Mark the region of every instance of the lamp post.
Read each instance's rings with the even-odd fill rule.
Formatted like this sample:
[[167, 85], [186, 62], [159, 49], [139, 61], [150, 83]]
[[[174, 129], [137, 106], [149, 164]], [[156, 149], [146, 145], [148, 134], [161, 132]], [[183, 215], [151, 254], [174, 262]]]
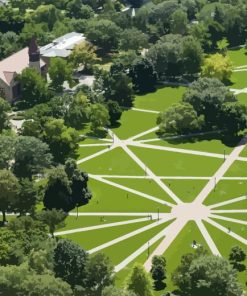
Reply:
[[150, 244], [148, 240], [148, 253], [147, 257], [149, 258], [150, 252]]
[[224, 162], [226, 158], [226, 152], [224, 148]]
[[158, 220], [159, 222], [159, 208], [157, 208]]

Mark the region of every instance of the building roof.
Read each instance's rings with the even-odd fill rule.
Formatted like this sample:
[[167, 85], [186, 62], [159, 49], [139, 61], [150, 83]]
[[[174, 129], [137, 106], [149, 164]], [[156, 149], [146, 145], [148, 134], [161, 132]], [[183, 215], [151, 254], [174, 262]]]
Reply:
[[[1, 61], [0, 62], [0, 79], [2, 79], [9, 86], [15, 74], [20, 74], [25, 68], [29, 67], [29, 56], [28, 52], [29, 48], [27, 47], [17, 52], [12, 55]], [[40, 64], [42, 68], [45, 64], [45, 62], [41, 59]]]
[[85, 38], [83, 34], [74, 32], [71, 32], [54, 40], [53, 42], [47, 45], [40, 48], [40, 52], [42, 56], [47, 57], [67, 57], [71, 54], [71, 50], [78, 44], [85, 40]]

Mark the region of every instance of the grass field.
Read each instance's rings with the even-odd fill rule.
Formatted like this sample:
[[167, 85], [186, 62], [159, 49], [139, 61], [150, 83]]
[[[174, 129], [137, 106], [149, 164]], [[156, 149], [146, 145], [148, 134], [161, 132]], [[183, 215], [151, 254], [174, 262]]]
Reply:
[[214, 218], [211, 220], [213, 220], [219, 224], [226, 228], [230, 228], [231, 231], [241, 236], [246, 239], [247, 239], [247, 226], [242, 224], [234, 223], [235, 222], [226, 221], [219, 219]]
[[139, 96], [136, 96], [135, 100], [134, 107], [142, 109], [154, 110], [159, 111], [163, 111], [169, 107], [173, 104], [178, 102], [181, 100], [184, 93], [186, 89], [185, 87], [160, 87], [154, 92]]
[[247, 71], [241, 71], [237, 72], [233, 72], [232, 77], [231, 75], [231, 79], [232, 85], [231, 83], [231, 88], [237, 89], [241, 89], [247, 87], [247, 81], [246, 79]]
[[235, 161], [231, 167], [230, 168], [225, 175], [227, 177], [245, 177], [246, 175], [247, 163], [242, 161]]
[[79, 165], [81, 169], [90, 173], [97, 174], [120, 175], [138, 175], [142, 176], [146, 173], [123, 151], [121, 147], [115, 149], [86, 162]]
[[247, 65], [247, 56], [245, 47], [240, 49], [234, 50], [228, 50], [227, 54], [230, 58], [233, 63], [233, 66], [236, 67], [240, 66]]
[[79, 211], [84, 212], [157, 212], [157, 208], [159, 207], [161, 212], [167, 212], [171, 209], [168, 207], [142, 197], [125, 191], [121, 189], [116, 188], [98, 181], [93, 180], [91, 179], [89, 183], [90, 189], [92, 190], [93, 196], [92, 200], [90, 201], [88, 205], [79, 208]]
[[174, 203], [174, 202], [169, 195], [164, 192], [153, 180], [143, 179], [113, 179], [111, 178], [110, 180], [117, 183], [128, 187], [145, 193], [164, 200], [169, 202]]
[[222, 160], [217, 158], [211, 158], [202, 156], [185, 154], [172, 152], [163, 151], [147, 149], [143, 148], [131, 147], [131, 149], [140, 159], [144, 161], [147, 165], [156, 175], [163, 176], [210, 176], [214, 174], [218, 167], [222, 164]]
[[239, 180], [221, 180], [217, 185], [215, 189], [209, 195], [205, 201], [205, 205], [209, 205], [217, 203], [224, 201], [242, 196], [247, 194], [247, 181]]
[[205, 180], [161, 180], [183, 201], [184, 202], [192, 202], [200, 192], [206, 184], [209, 181]]
[[118, 137], [122, 139], [126, 139], [137, 134], [152, 128], [156, 126], [156, 124], [157, 114], [153, 113], [146, 113], [137, 111], [129, 110], [128, 111], [124, 111], [121, 118], [121, 123], [120, 127], [114, 128], [112, 128], [112, 130]]

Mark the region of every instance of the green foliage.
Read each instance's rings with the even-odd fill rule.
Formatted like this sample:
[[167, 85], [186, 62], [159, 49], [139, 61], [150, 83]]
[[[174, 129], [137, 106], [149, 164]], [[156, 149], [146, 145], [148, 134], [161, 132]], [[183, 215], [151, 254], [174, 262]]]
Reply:
[[67, 158], [71, 156], [75, 155], [76, 151], [78, 147], [78, 134], [75, 129], [71, 128], [67, 128], [64, 124], [64, 119], [49, 119], [44, 125], [44, 140], [49, 146], [51, 152], [54, 158], [54, 162], [64, 163]]
[[11, 160], [13, 160], [15, 151], [15, 138], [11, 136], [7, 136], [1, 135], [0, 138], [0, 169], [9, 169], [11, 165]]
[[51, 84], [53, 88], [57, 91], [61, 91], [63, 86], [64, 81], [68, 81], [71, 85], [72, 81], [72, 74], [73, 70], [70, 64], [67, 63], [67, 61], [61, 58], [52, 58], [50, 64], [48, 72], [49, 72], [50, 79], [52, 80]]
[[126, 290], [127, 289], [122, 289], [112, 286], [108, 286], [110, 287], [106, 287], [102, 292], [102, 296], [136, 296], [136, 294], [134, 292]]
[[21, 91], [22, 99], [29, 107], [33, 106], [36, 104], [41, 103], [47, 100], [48, 95], [48, 91], [46, 83], [44, 80], [36, 70], [32, 68], [27, 68], [22, 71], [22, 72], [17, 78], [17, 79], [20, 83], [21, 87]]
[[147, 92], [152, 91], [156, 88], [155, 87], [157, 80], [157, 75], [154, 69], [153, 65], [148, 59], [144, 58], [139, 58], [133, 61], [130, 69], [129, 74], [132, 80], [134, 88], [137, 92], [143, 93]]
[[103, 128], [107, 126], [109, 123], [109, 119], [110, 119], [108, 110], [107, 109], [103, 104], [94, 104], [91, 106], [90, 119], [91, 125], [91, 129], [93, 132], [97, 132], [98, 130]]
[[13, 173], [9, 171], [4, 169], [5, 170], [0, 170], [0, 211], [2, 211], [3, 217], [3, 223], [7, 222], [6, 221], [6, 211], [13, 211], [14, 209], [15, 203], [17, 199], [19, 190], [19, 185], [18, 180], [14, 175]]
[[120, 36], [119, 46], [120, 50], [128, 51], [129, 50], [133, 50], [138, 51], [142, 49], [142, 48], [146, 48], [148, 45], [148, 37], [146, 34], [139, 30], [135, 28], [130, 28], [132, 29], [127, 29], [122, 32]]
[[56, 276], [62, 279], [73, 287], [77, 285], [81, 286], [85, 285], [86, 272], [85, 268], [88, 260], [88, 256], [86, 252], [78, 245], [69, 240], [65, 239], [60, 239], [58, 242], [56, 247], [54, 251], [54, 271]]
[[101, 296], [102, 290], [107, 286], [111, 286], [114, 282], [114, 278], [113, 274], [114, 270], [114, 267], [107, 256], [101, 253], [99, 253], [90, 258], [90, 259], [87, 264], [86, 269], [87, 276], [86, 277], [86, 287], [87, 295], [90, 296]]
[[230, 80], [232, 73], [232, 63], [229, 57], [217, 53], [205, 59], [204, 64], [202, 67], [202, 76], [211, 78], [215, 78], [221, 81], [225, 82], [230, 81]]
[[118, 121], [121, 117], [122, 113], [122, 110], [118, 103], [118, 102], [110, 100], [108, 101], [107, 101], [106, 105], [109, 112], [110, 122], [110, 123], [113, 127]]
[[246, 254], [242, 248], [238, 246], [234, 246], [236, 247], [232, 247], [229, 257], [229, 260], [234, 269], [235, 269], [240, 272], [244, 271], [246, 268], [244, 264], [242, 263], [244, 262], [246, 258]]
[[63, 211], [54, 209], [50, 209], [52, 210], [44, 210], [38, 213], [37, 216], [38, 219], [48, 226], [49, 230], [49, 232], [52, 236], [53, 238], [55, 230], [60, 227], [64, 227], [65, 226], [64, 221], [66, 217], [66, 215]]
[[186, 103], [177, 103], [168, 108], [165, 112], [160, 114], [156, 122], [159, 124], [159, 131], [163, 136], [167, 134], [186, 134], [191, 132], [200, 131], [204, 124], [204, 116], [202, 115], [198, 116], [197, 113], [190, 104]]
[[0, 133], [5, 129], [9, 127], [9, 121], [8, 117], [7, 112], [11, 110], [11, 108], [8, 102], [5, 100], [1, 98], [0, 99]]
[[151, 280], [144, 268], [143, 265], [136, 263], [133, 267], [131, 272], [127, 280], [126, 285], [127, 290], [129, 290], [133, 292], [138, 296], [151, 296], [153, 295], [152, 291], [152, 287]]
[[152, 259], [152, 265], [150, 273], [151, 271], [152, 278], [154, 281], [154, 283], [156, 290], [160, 290], [165, 288], [166, 285], [165, 285], [163, 281], [166, 279], [166, 261], [164, 257], [160, 256], [154, 256]]
[[226, 295], [241, 296], [243, 292], [238, 283], [236, 271], [235, 271], [227, 260], [218, 256], [201, 254], [196, 253], [195, 255], [189, 254], [182, 257], [181, 264], [177, 269], [173, 275], [173, 280], [175, 285], [178, 286], [180, 294], [183, 296], [187, 295], [196, 296], [201, 295], [224, 296]]
[[88, 40], [101, 49], [103, 53], [105, 53], [109, 52], [117, 47], [118, 42], [121, 29], [113, 22], [109, 20], [105, 19], [98, 20], [94, 19], [93, 19], [88, 22], [87, 28], [85, 33]]
[[64, 282], [60, 279], [55, 277], [51, 274], [45, 274], [41, 275], [34, 273], [24, 264], [20, 266], [12, 266], [0, 267], [0, 289], [3, 295], [30, 295], [41, 296], [46, 295], [69, 296], [73, 296], [72, 291], [68, 284]]
[[174, 34], [178, 34], [185, 35], [186, 31], [186, 29], [188, 21], [187, 17], [187, 13], [182, 10], [177, 9], [172, 15], [171, 18], [171, 32]]

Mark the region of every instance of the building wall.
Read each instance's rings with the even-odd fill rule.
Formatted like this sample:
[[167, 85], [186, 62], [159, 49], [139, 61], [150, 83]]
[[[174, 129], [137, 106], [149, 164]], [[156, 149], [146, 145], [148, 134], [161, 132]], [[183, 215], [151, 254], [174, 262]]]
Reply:
[[2, 97], [10, 102], [11, 102], [13, 98], [12, 97], [12, 92], [10, 86], [8, 86], [1, 78], [0, 81], [0, 97]]

